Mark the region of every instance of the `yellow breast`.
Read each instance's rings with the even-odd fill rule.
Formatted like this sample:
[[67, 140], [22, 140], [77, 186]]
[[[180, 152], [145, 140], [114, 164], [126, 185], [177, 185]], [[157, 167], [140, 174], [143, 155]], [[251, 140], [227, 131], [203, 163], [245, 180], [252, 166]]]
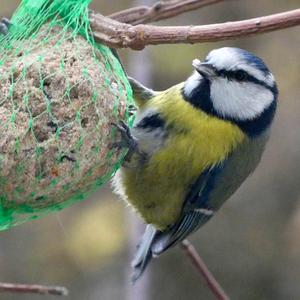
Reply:
[[209, 115], [194, 107], [183, 99], [181, 95], [182, 83], [160, 94], [148, 101], [144, 107], [156, 107], [166, 122], [169, 134], [163, 147], [152, 156], [147, 164], [133, 169], [124, 169], [122, 173], [124, 188], [129, 201], [147, 222], [162, 230], [178, 220], [188, 188], [205, 169], [221, 163], [246, 137], [238, 126]]

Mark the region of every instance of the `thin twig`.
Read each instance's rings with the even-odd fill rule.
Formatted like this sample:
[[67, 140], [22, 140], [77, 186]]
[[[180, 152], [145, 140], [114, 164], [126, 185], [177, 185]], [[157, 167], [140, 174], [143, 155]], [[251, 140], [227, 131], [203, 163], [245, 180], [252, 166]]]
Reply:
[[157, 1], [154, 5], [150, 6], [140, 6], [131, 8], [109, 15], [108, 17], [120, 22], [131, 24], [133, 25], [142, 24], [174, 17], [183, 13], [201, 8], [210, 5], [220, 2], [222, 2], [225, 0], [174, 0], [172, 1]]
[[220, 285], [206, 266], [194, 247], [188, 240], [184, 240], [180, 245], [181, 249], [183, 249], [189, 258], [196, 269], [206, 281], [206, 283], [211, 291], [218, 300], [229, 300], [229, 298], [224, 291]]
[[300, 25], [300, 9], [291, 10], [291, 11], [240, 21], [230, 22], [198, 26], [167, 26], [137, 25], [134, 26], [129, 24], [121, 23], [93, 12], [90, 13], [90, 21], [94, 36], [96, 41], [107, 45], [113, 48], [129, 48], [137, 50], [141, 50], [148, 45], [187, 43], [216, 42], [214, 41], [226, 40], [243, 37], [255, 34], [259, 34], [272, 31]]
[[64, 287], [52, 286], [34, 285], [20, 284], [4, 283], [0, 283], [0, 293], [6, 292], [7, 293], [20, 293], [25, 294], [23, 293], [34, 294], [48, 295], [67, 296], [68, 294], [68, 290]]

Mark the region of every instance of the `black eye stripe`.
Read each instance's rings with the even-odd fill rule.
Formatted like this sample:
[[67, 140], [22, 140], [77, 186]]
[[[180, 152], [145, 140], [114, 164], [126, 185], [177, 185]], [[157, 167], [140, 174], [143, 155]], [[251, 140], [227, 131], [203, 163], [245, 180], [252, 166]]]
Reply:
[[230, 80], [235, 79], [239, 79], [242, 81], [250, 81], [254, 79], [257, 80], [257, 79], [248, 73], [244, 70], [236, 70], [232, 71], [224, 70], [218, 70], [217, 73], [219, 76], [226, 77]]
[[[241, 82], [251, 82], [265, 87], [273, 92], [277, 88], [274, 86], [270, 86], [264, 82], [251, 75], [247, 72], [244, 70], [239, 69], [241, 70], [230, 71], [223, 69], [222, 70], [218, 70], [217, 73], [219, 76], [228, 78], [228, 80], [235, 80]], [[242, 78], [243, 77], [237, 78], [239, 77], [238, 73], [239, 74], [244, 77]]]
[[242, 70], [239, 70], [235, 72], [234, 76], [236, 80], [241, 81], [246, 81], [248, 77], [248, 73]]

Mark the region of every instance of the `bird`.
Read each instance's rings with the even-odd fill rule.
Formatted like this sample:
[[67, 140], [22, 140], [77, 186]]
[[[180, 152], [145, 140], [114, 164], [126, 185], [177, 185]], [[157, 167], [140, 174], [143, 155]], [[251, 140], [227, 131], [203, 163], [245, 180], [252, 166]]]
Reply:
[[270, 131], [277, 107], [278, 91], [275, 78], [261, 58], [243, 49], [232, 47], [223, 47], [209, 52], [204, 61], [195, 58], [192, 63], [193, 73], [183, 82], [175, 85], [164, 91], [154, 91], [144, 86], [133, 78], [129, 78], [137, 108], [136, 118], [131, 129], [123, 122], [116, 125], [121, 135], [122, 147], [129, 148], [123, 164], [114, 177], [112, 183], [115, 192], [121, 196], [141, 217], [147, 225], [132, 262], [133, 272], [132, 281], [138, 281], [152, 258], [160, 255], [167, 250], [181, 242], [209, 221], [216, 213], [225, 201], [235, 192], [258, 165], [270, 135]]

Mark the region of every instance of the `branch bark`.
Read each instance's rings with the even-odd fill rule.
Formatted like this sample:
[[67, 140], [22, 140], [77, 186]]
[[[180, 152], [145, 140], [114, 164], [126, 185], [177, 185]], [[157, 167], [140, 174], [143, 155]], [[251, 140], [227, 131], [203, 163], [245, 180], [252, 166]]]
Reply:
[[130, 48], [136, 50], [140, 50], [149, 45], [187, 43], [191, 44], [205, 42], [212, 42], [233, 39], [282, 29], [295, 26], [300, 25], [300, 9], [296, 9], [291, 11], [240, 21], [230, 22], [215, 24], [196, 26], [172, 26], [132, 25], [119, 22], [103, 16], [94, 12], [90, 12], [90, 21], [92, 30], [96, 41], [107, 45], [113, 48]]
[[68, 294], [68, 290], [64, 287], [51, 286], [35, 285], [20, 284], [4, 283], [0, 283], [0, 293], [6, 292], [7, 293], [14, 293], [31, 294], [52, 295], [63, 296], [67, 296]]
[[203, 277], [210, 290], [214, 295], [216, 299], [221, 300], [229, 300], [229, 298], [224, 291], [220, 285], [206, 266], [194, 247], [188, 240], [184, 240], [180, 245], [181, 248], [186, 254], [190, 259], [192, 263], [201, 276]]
[[128, 23], [134, 25], [141, 24], [145, 24], [150, 22], [157, 21], [174, 17], [180, 14], [198, 9], [206, 6], [225, 1], [226, 0], [175, 0], [171, 1], [157, 1], [154, 5], [150, 6], [140, 6], [128, 9], [109, 15], [108, 17], [117, 21], [124, 23]]

